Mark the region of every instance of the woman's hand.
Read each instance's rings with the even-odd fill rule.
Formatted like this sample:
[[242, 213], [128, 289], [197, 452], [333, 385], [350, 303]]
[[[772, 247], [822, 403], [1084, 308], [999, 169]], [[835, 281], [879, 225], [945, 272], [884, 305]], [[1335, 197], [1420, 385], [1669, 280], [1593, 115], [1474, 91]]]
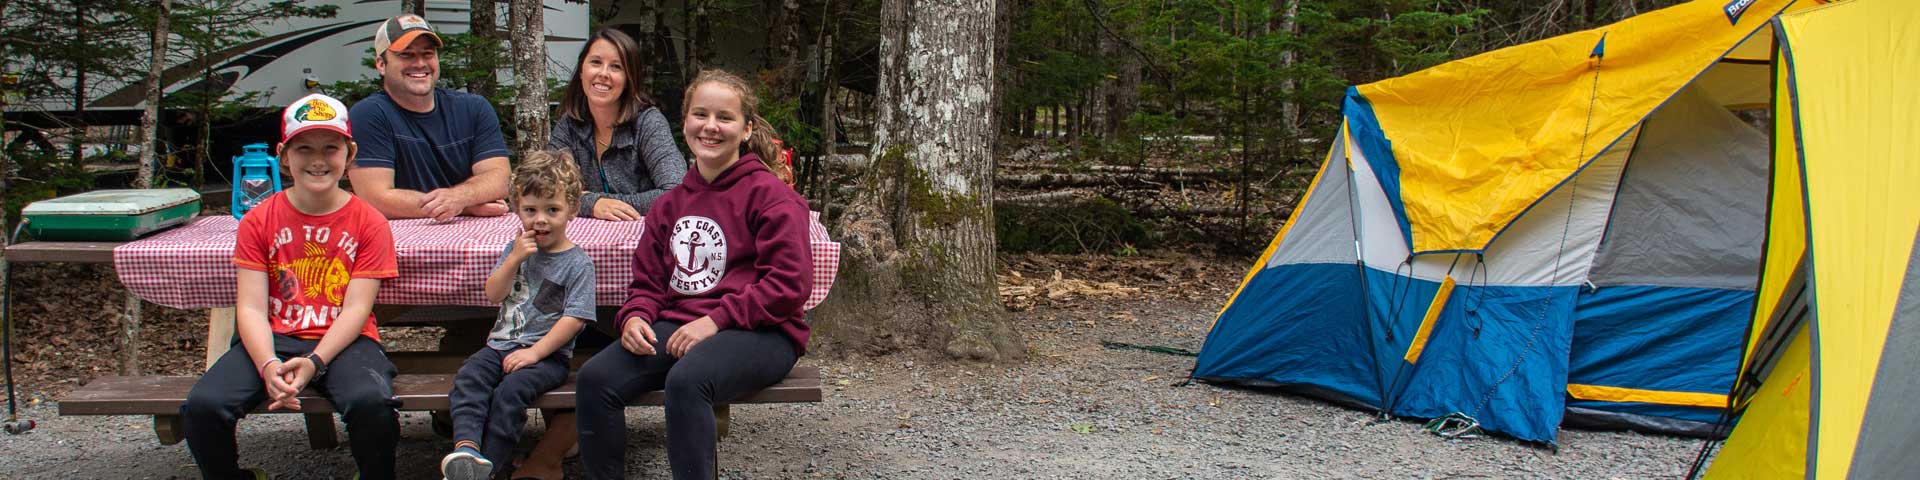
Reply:
[[718, 327], [709, 316], [705, 316], [684, 325], [673, 333], [666, 346], [670, 354], [677, 358], [683, 358], [686, 353], [697, 344], [717, 333]]
[[633, 221], [642, 219], [642, 213], [637, 211], [633, 206], [619, 199], [604, 197], [597, 198], [591, 209], [594, 218], [611, 221]]
[[625, 323], [620, 339], [621, 346], [635, 355], [652, 355], [656, 353], [654, 346], [657, 341], [651, 324], [637, 317], [630, 317]]

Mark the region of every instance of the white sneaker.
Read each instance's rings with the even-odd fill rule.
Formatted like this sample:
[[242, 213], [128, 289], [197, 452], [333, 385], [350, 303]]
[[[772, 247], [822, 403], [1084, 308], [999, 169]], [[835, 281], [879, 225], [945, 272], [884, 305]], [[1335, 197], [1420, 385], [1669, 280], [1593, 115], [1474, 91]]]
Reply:
[[469, 447], [462, 447], [443, 457], [440, 463], [441, 471], [446, 480], [488, 480], [492, 474], [493, 464], [478, 452]]

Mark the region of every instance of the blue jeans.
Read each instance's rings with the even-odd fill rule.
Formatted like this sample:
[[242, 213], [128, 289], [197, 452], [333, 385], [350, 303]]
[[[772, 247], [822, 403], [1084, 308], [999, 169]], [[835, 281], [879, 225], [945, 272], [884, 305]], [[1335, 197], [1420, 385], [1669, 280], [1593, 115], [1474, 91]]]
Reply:
[[493, 463], [496, 475], [510, 469], [512, 453], [526, 423], [527, 409], [539, 395], [558, 387], [565, 381], [568, 371], [567, 359], [557, 352], [533, 364], [509, 373], [503, 373], [502, 361], [508, 354], [527, 347], [518, 347], [505, 351], [483, 347], [467, 359], [454, 377], [454, 386], [449, 395], [454, 441], [475, 441], [484, 457]]

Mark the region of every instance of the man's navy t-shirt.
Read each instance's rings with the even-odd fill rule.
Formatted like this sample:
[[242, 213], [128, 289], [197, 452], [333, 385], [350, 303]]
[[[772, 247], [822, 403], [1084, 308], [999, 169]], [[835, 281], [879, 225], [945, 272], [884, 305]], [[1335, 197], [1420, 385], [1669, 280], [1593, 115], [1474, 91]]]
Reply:
[[473, 164], [485, 159], [508, 156], [508, 152], [494, 109], [483, 96], [437, 88], [433, 90], [435, 109], [427, 113], [417, 113], [401, 109], [385, 91], [378, 92], [354, 104], [350, 109], [354, 138], [359, 147], [355, 161], [357, 166], [393, 168], [395, 188], [426, 192], [459, 184], [471, 177]]

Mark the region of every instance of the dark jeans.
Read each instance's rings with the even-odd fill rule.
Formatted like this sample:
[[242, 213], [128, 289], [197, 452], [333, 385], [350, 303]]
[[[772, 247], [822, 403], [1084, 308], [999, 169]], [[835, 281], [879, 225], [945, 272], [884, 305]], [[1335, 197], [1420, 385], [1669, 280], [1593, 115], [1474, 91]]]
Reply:
[[638, 356], [614, 343], [590, 359], [579, 371], [577, 393], [580, 460], [589, 479], [624, 479], [627, 428], [624, 412], [625, 401], [647, 392], [664, 389], [669, 462], [675, 480], [711, 480], [715, 474], [718, 438], [713, 406], [777, 383], [787, 375], [798, 358], [790, 340], [776, 328], [753, 331], [729, 329], [721, 331], [694, 346], [684, 357], [677, 359], [667, 353], [664, 345], [681, 324], [662, 321], [653, 325], [658, 341], [655, 355]]
[[511, 456], [526, 422], [527, 409], [538, 395], [558, 387], [565, 381], [568, 373], [566, 358], [556, 352], [540, 361], [510, 373], [503, 373], [502, 361], [507, 355], [524, 347], [503, 351], [484, 346], [467, 359], [454, 378], [454, 386], [449, 395], [454, 441], [475, 441], [484, 456], [493, 463], [495, 475], [511, 469]]
[[[362, 335], [341, 351], [330, 363], [327, 374], [308, 382], [331, 401], [347, 426], [350, 448], [362, 479], [394, 479], [395, 452], [399, 436], [398, 414], [396, 410], [400, 403], [393, 395], [392, 381], [397, 371], [378, 342]], [[238, 467], [235, 427], [238, 420], [267, 400], [265, 385], [245, 348], [236, 341], [231, 349], [217, 361], [194, 385], [181, 409], [187, 444], [204, 478], [253, 478]], [[319, 342], [274, 334], [274, 351], [282, 359], [305, 355]]]

